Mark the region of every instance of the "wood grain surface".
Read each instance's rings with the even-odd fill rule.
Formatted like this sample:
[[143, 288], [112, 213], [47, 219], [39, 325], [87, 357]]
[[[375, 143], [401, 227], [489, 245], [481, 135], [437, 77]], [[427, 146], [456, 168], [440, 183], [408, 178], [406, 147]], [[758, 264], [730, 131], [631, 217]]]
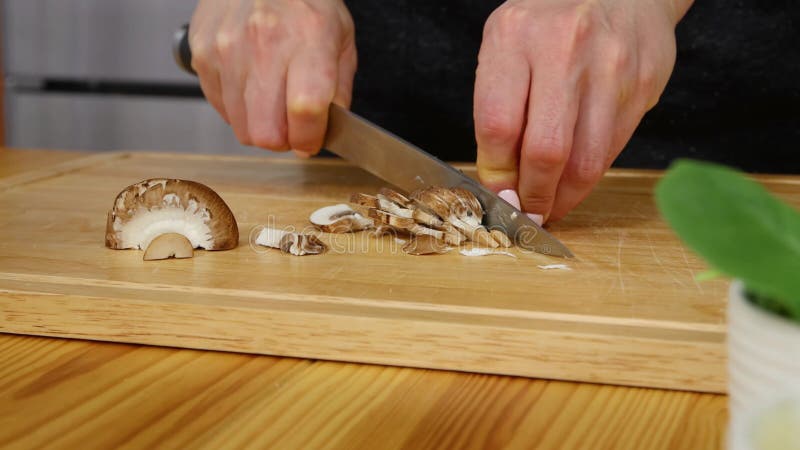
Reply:
[[721, 448], [727, 416], [725, 397], [718, 395], [537, 380], [512, 377], [365, 365], [70, 340], [0, 335], [0, 448], [8, 449], [208, 448], [341, 449], [659, 449], [704, 450]]
[[[0, 179], [0, 233], [15, 237], [0, 244], [0, 331], [186, 347], [621, 384], [720, 392], [724, 390], [724, 280], [698, 284], [693, 276], [705, 266], [684, 249], [657, 216], [650, 194], [658, 173], [613, 170], [580, 208], [550, 230], [577, 254], [570, 271], [543, 271], [536, 266], [559, 261], [541, 255], [520, 253], [517, 257], [466, 258], [456, 254], [416, 258], [399, 253], [392, 240], [377, 241], [361, 235], [323, 237], [334, 249], [323, 256], [298, 258], [248, 246], [248, 234], [259, 224], [302, 227], [314, 208], [345, 200], [353, 191], [374, 192], [383, 183], [350, 165], [328, 159], [304, 162], [266, 158], [144, 154], [99, 154]], [[236, 251], [200, 253], [190, 260], [143, 263], [139, 251], [111, 251], [102, 246], [106, 212], [119, 189], [142, 179], [161, 176], [194, 179], [215, 188], [231, 206], [241, 227], [242, 241]], [[795, 203], [800, 203], [800, 185], [795, 178], [766, 178], [762, 180]]]
[[49, 150], [14, 149], [0, 148], [0, 183], [8, 179], [12, 179], [20, 175], [34, 171], [44, 170], [49, 167], [69, 161], [85, 158], [88, 153], [77, 151]]

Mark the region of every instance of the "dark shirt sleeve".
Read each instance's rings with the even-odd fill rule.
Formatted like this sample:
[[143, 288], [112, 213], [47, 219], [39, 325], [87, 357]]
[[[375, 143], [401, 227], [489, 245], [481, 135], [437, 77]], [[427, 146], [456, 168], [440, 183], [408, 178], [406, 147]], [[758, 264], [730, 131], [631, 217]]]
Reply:
[[[727, 163], [750, 171], [800, 173], [800, 22], [800, 1], [705, 0], [697, 1], [677, 28], [678, 56], [674, 73], [658, 105], [647, 114], [615, 166], [661, 168], [677, 157], [694, 157]], [[472, 117], [472, 99], [477, 58], [484, 21], [502, 1], [461, 0], [446, 2], [407, 0], [387, 2], [356, 0], [347, 2], [355, 21], [359, 63], [354, 90], [353, 110], [444, 159], [455, 161], [474, 161], [476, 150]]]

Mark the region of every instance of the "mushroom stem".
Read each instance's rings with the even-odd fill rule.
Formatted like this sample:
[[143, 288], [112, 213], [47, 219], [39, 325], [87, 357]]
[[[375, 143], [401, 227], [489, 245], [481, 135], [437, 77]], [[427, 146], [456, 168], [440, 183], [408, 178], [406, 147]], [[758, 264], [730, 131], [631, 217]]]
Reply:
[[172, 258], [180, 259], [193, 257], [193, 248], [191, 243], [186, 237], [181, 234], [175, 233], [166, 233], [158, 236], [150, 242], [145, 251], [143, 258], [145, 261], [156, 260], [160, 260]]

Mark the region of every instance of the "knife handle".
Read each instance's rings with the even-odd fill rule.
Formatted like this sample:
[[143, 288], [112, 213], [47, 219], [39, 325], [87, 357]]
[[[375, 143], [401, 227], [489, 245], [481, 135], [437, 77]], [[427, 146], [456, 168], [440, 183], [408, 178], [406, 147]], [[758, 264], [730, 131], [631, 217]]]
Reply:
[[191, 65], [192, 56], [189, 41], [189, 24], [185, 24], [175, 31], [172, 49], [174, 59], [179, 67], [184, 71], [192, 75], [197, 75]]

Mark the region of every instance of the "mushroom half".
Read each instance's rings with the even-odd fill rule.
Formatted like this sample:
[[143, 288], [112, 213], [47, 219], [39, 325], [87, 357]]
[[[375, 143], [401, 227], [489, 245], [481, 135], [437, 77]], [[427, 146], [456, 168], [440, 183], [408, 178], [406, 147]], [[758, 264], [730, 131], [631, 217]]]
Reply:
[[237, 247], [239, 236], [238, 227], [230, 209], [218, 194], [205, 185], [193, 181], [174, 179], [148, 179], [127, 187], [118, 194], [111, 209], [108, 213], [105, 240], [105, 246], [114, 249], [145, 249], [145, 260], [192, 257], [190, 250], [197, 248], [208, 250], [227, 250]]

